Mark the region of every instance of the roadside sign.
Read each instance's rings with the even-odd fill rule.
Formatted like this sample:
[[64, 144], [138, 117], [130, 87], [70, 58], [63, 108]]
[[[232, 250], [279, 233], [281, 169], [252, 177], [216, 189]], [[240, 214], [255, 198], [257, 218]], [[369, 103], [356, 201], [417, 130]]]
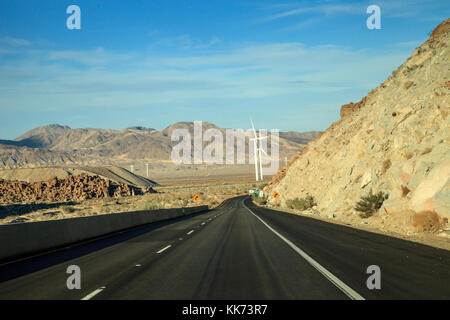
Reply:
[[275, 199], [276, 199], [281, 195], [277, 192], [275, 192], [272, 194]]
[[195, 194], [193, 198], [194, 201], [198, 202], [201, 198], [198, 194]]

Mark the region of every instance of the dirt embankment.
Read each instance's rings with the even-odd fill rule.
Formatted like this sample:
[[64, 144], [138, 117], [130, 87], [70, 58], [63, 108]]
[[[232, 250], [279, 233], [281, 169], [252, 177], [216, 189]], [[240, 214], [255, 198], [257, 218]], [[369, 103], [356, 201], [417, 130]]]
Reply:
[[27, 203], [39, 201], [53, 202], [60, 201], [75, 201], [97, 198], [132, 196], [142, 194], [142, 189], [122, 183], [113, 182], [109, 180], [105, 180], [97, 176], [91, 176], [85, 173], [75, 176], [70, 175], [63, 179], [56, 178], [41, 182], [34, 182], [12, 181], [0, 179], [0, 203]]
[[143, 189], [157, 185], [157, 183], [147, 178], [135, 174], [123, 168], [115, 166], [87, 167], [77, 166], [67, 166], [63, 167], [48, 167], [26, 168], [6, 169], [0, 170], [0, 179], [11, 180], [16, 180], [28, 182], [37, 182], [50, 180], [56, 177], [59, 179], [64, 179], [71, 175], [73, 176], [77, 176], [81, 174], [86, 174], [92, 176], [98, 176], [104, 179], [119, 183], [123, 183], [132, 186]]

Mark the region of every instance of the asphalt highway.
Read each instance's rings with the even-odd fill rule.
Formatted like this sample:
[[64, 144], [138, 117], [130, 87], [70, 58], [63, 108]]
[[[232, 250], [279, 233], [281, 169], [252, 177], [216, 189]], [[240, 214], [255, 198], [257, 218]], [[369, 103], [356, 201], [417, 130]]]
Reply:
[[[411, 242], [291, 214], [255, 206], [248, 197], [243, 196], [228, 200], [219, 208], [202, 213], [165, 222], [148, 225], [93, 241], [54, 252], [0, 266], [0, 299], [83, 299], [87, 300], [104, 299], [195, 299], [219, 299], [244, 300], [277, 299], [450, 299], [450, 252]], [[70, 275], [66, 271], [70, 265], [80, 266], [81, 274], [81, 289], [68, 290], [66, 283]], [[366, 269], [373, 265], [379, 266], [381, 289], [368, 289], [367, 280], [371, 275]]]

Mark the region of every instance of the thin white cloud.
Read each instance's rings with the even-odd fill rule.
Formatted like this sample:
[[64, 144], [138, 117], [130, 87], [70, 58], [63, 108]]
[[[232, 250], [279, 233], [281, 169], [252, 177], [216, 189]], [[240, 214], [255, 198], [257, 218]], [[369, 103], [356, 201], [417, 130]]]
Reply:
[[[430, 0], [426, 1], [420, 0], [375, 0], [356, 3], [351, 2], [347, 3], [343, 2], [339, 3], [334, 2], [314, 1], [302, 2], [303, 6], [299, 3], [289, 3], [267, 6], [264, 8], [276, 12], [257, 20], [257, 22], [268, 22], [287, 18], [300, 15], [319, 15], [323, 18], [327, 16], [332, 16], [340, 14], [355, 15], [365, 15], [367, 7], [372, 4], [380, 6], [382, 16], [393, 18], [415, 18], [421, 21], [426, 21], [439, 22], [445, 20], [450, 12], [448, 5], [445, 1], [439, 0]], [[442, 15], [438, 16], [430, 11], [440, 10]]]
[[4, 37], [0, 38], [0, 45], [4, 45], [12, 47], [16, 47], [29, 46], [31, 45], [31, 42], [27, 40], [19, 38], [9, 37]]
[[281, 28], [280, 31], [298, 31], [304, 29], [313, 25], [321, 22], [323, 20], [320, 18], [310, 18], [294, 24], [289, 26], [285, 28]]
[[414, 18], [421, 21], [436, 21], [432, 19], [436, 17], [435, 13], [430, 12], [442, 11], [441, 12], [445, 18], [445, 13], [450, 13], [449, 7], [446, 1], [438, 0], [426, 0], [428, 1], [420, 0], [377, 0], [370, 4], [375, 4], [380, 7], [382, 16], [385, 16], [391, 18]]
[[294, 16], [305, 14], [315, 14], [332, 15], [345, 13], [346, 14], [359, 14], [363, 12], [365, 8], [364, 5], [358, 4], [321, 4], [316, 6], [304, 7], [299, 7], [285, 11], [270, 15], [259, 20], [261, 22], [265, 22], [277, 20], [289, 17]]
[[312, 8], [299, 8], [301, 9], [297, 9], [286, 11], [272, 15], [261, 20], [266, 21], [270, 21], [279, 19], [292, 16], [297, 15], [308, 12], [310, 12], [314, 9]]
[[[0, 65], [0, 108], [14, 108], [18, 110], [29, 108], [59, 110], [68, 108], [87, 107], [118, 107], [193, 104], [202, 105], [203, 101], [252, 101], [256, 99], [289, 99], [300, 102], [304, 94], [316, 94], [320, 96], [338, 92], [349, 92], [353, 90], [369, 90], [377, 85], [408, 56], [409, 51], [378, 57], [371, 56], [364, 50], [356, 51], [352, 49], [334, 45], [310, 46], [294, 42], [287, 43], [249, 44], [233, 47], [218, 53], [173, 57], [158, 55], [149, 56], [144, 54], [111, 52], [107, 50], [65, 51], [36, 52], [30, 50], [28, 56], [7, 65]], [[84, 62], [83, 69], [74, 65], [72, 61]], [[97, 60], [104, 66], [115, 66], [112, 68], [98, 68]]]
[[196, 39], [192, 39], [190, 35], [185, 34], [181, 35], [175, 37], [165, 38], [155, 41], [152, 45], [152, 47], [165, 47], [183, 49], [203, 49], [210, 48], [222, 42], [220, 38], [216, 36], [212, 36], [209, 41], [201, 41]]
[[115, 53], [107, 51], [103, 47], [99, 47], [92, 50], [79, 51], [75, 50], [58, 50], [48, 51], [42, 52], [44, 58], [50, 61], [75, 62], [87, 65], [96, 66], [102, 66], [107, 64], [111, 64], [117, 62], [121, 60], [126, 60], [132, 58], [132, 55], [130, 54]]
[[407, 41], [395, 43], [394, 46], [399, 47], [411, 48], [415, 48], [421, 45], [424, 41], [425, 40], [415, 40], [411, 41]]

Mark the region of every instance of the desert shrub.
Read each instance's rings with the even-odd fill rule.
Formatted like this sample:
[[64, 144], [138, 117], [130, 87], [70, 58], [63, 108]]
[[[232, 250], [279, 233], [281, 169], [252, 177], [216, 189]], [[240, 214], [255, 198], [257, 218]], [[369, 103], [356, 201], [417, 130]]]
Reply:
[[151, 201], [144, 201], [139, 203], [138, 203], [136, 207], [137, 210], [156, 210], [162, 208], [162, 206], [160, 203]]
[[360, 217], [363, 218], [367, 218], [371, 216], [380, 209], [384, 201], [384, 200], [388, 198], [388, 194], [386, 194], [381, 191], [375, 194], [374, 194], [371, 189], [370, 191], [366, 196], [362, 196], [360, 201], [358, 202], [354, 208], [357, 211], [361, 212]]
[[444, 228], [448, 221], [448, 219], [446, 218], [441, 219], [437, 213], [433, 211], [424, 211], [417, 213], [412, 216], [412, 223], [413, 227], [415, 227], [417, 231], [421, 232], [425, 231], [430, 232], [437, 232]]
[[71, 213], [75, 212], [75, 209], [71, 206], [70, 206], [64, 205], [66, 206], [62, 206], [62, 211], [67, 214], [67, 213]]
[[390, 168], [392, 163], [391, 163], [390, 159], [387, 159], [383, 161], [382, 168], [382, 174], [385, 174], [389, 168]]
[[265, 205], [267, 202], [267, 197], [263, 196], [265, 197], [261, 197], [258, 195], [253, 195], [252, 198], [253, 202], [257, 204], [258, 205]]
[[215, 200], [211, 200], [209, 203], [210, 206], [213, 207], [217, 206], [219, 203], [218, 201], [214, 199]]
[[292, 209], [303, 210], [301, 211], [306, 210], [313, 207], [317, 205], [317, 204], [314, 199], [314, 197], [309, 195], [304, 198], [298, 198], [287, 200], [286, 203], [287, 206]]

